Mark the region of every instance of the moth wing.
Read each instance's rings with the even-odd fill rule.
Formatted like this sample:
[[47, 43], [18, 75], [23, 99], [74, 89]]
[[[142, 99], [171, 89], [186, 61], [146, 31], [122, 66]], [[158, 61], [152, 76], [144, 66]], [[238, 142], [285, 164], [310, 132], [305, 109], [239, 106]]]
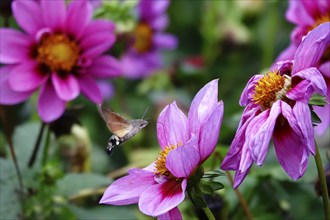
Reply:
[[98, 106], [97, 104], [98, 110], [101, 116], [106, 123], [108, 128], [109, 128], [112, 133], [121, 138], [123, 138], [133, 127], [128, 121], [118, 114], [111, 110], [111, 109], [104, 105], [99, 104]]

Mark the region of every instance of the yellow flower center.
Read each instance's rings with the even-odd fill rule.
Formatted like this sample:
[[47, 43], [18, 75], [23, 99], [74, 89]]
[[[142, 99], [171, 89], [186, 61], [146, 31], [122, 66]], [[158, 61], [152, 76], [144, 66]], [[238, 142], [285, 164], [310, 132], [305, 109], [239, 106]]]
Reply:
[[330, 21], [330, 14], [328, 13], [326, 13], [326, 14], [315, 19], [315, 23], [308, 28], [308, 32], [306, 34], [310, 31], [312, 30], [318, 26], [323, 23], [328, 22]]
[[264, 110], [270, 108], [275, 101], [278, 100], [283, 99], [288, 90], [290, 89], [291, 85], [291, 79], [289, 76], [285, 75], [282, 76], [278, 71], [274, 71], [267, 74], [258, 80], [257, 85], [256, 83], [255, 90], [253, 96], [253, 101], [255, 104], [259, 104], [261, 108], [261, 110]]
[[139, 24], [138, 24], [134, 32], [135, 36], [134, 48], [139, 52], [142, 53], [149, 51], [152, 47], [152, 41], [153, 31], [149, 25], [145, 23], [141, 23]]
[[155, 174], [158, 175], [163, 175], [168, 176], [170, 175], [170, 171], [166, 168], [166, 158], [169, 152], [174, 149], [181, 145], [169, 145], [171, 146], [166, 146], [159, 154], [159, 155], [156, 160], [155, 165]]
[[76, 64], [79, 57], [79, 48], [76, 42], [72, 40], [68, 37], [62, 34], [50, 34], [42, 37], [41, 42], [37, 48], [37, 61], [41, 63], [46, 65], [51, 71], [64, 71], [68, 72], [72, 70], [72, 69]]

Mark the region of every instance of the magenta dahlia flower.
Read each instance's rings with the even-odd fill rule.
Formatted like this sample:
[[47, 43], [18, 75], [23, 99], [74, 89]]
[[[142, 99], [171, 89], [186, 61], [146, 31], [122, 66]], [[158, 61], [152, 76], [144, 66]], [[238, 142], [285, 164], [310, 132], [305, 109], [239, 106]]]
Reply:
[[[323, 27], [324, 30], [326, 26], [329, 33], [330, 27], [329, 23], [330, 21], [330, 0], [317, 0], [313, 1], [309, 0], [289, 0], [289, 7], [286, 13], [286, 19], [296, 25], [295, 29], [291, 32], [291, 43], [288, 48], [283, 51], [276, 60], [277, 61], [292, 60], [298, 47], [302, 41], [303, 37], [316, 28], [321, 24], [328, 23], [328, 25]], [[324, 56], [317, 64], [317, 66], [320, 71], [325, 79], [328, 86], [328, 93], [327, 100], [330, 104], [330, 57], [330, 46], [323, 51]], [[326, 107], [314, 107], [315, 112], [318, 114], [322, 121], [315, 129], [317, 134], [323, 134], [330, 125], [330, 119], [329, 115], [330, 109], [329, 103]]]
[[133, 79], [142, 78], [149, 75], [156, 70], [162, 67], [162, 63], [161, 50], [171, 50], [176, 48], [177, 44], [177, 39], [172, 35], [164, 33], [163, 32], [168, 23], [168, 18], [166, 12], [166, 10], [169, 4], [169, 0], [155, 1], [145, 0], [141, 0], [138, 5], [137, 8], [138, 23], [134, 30], [132, 38], [127, 51], [122, 57], [123, 74], [127, 77]]
[[311, 31], [298, 48], [293, 61], [287, 61], [279, 62], [273, 70], [264, 75], [256, 75], [251, 78], [243, 92], [240, 101], [240, 106], [246, 106], [241, 119], [237, 132], [227, 155], [222, 163], [221, 168], [225, 170], [236, 170], [234, 186], [235, 188], [239, 186], [246, 176], [251, 166], [254, 162], [261, 167], [266, 156], [271, 138], [273, 137], [276, 154], [279, 161], [285, 171], [291, 178], [295, 180], [303, 176], [307, 168], [309, 155], [315, 154], [314, 135], [310, 109], [308, 103], [312, 94], [319, 93], [323, 95], [327, 95], [327, 88], [323, 77], [317, 68], [314, 67], [322, 55], [319, 51], [323, 51], [330, 43], [329, 32], [317, 31]]
[[188, 180], [190, 176], [194, 174], [199, 165], [211, 155], [214, 150], [218, 139], [223, 113], [223, 105], [222, 101], [218, 102], [217, 98], [218, 86], [217, 87], [218, 80], [213, 80], [202, 88], [195, 97], [191, 105], [187, 118], [183, 112], [178, 108], [175, 102], [166, 106], [159, 116], [157, 124], [157, 134], [159, 143], [162, 150], [154, 163], [143, 169], [136, 168], [129, 170], [128, 175], [113, 182], [104, 193], [100, 203], [114, 205], [125, 205], [138, 203], [140, 209], [144, 214], [166, 219], [181, 219], [181, 214], [177, 207], [184, 199]]
[[60, 117], [64, 111], [66, 103], [74, 99], [81, 93], [95, 103], [102, 103], [102, 97], [99, 87], [96, 82], [95, 78], [105, 78], [117, 76], [120, 72], [119, 62], [112, 57], [102, 54], [109, 49], [115, 40], [114, 30], [115, 28], [113, 22], [102, 20], [92, 20], [92, 7], [88, 1], [72, 1], [67, 7], [64, 0], [51, 1], [47, 0], [33, 1], [15, 0], [12, 5], [14, 17], [25, 33], [9, 28], [0, 28], [1, 39], [0, 44], [0, 63], [7, 64], [1, 68], [1, 85], [0, 104], [12, 105], [24, 101], [36, 91], [39, 91], [37, 111], [44, 122], [50, 122]]

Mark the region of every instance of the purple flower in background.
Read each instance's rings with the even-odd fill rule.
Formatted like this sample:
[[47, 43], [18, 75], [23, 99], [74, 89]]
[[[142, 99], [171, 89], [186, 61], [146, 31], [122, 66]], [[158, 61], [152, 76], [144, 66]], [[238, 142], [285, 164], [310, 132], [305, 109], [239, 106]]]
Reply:
[[[286, 19], [296, 25], [295, 29], [291, 32], [291, 43], [289, 47], [282, 52], [276, 60], [276, 62], [281, 61], [288, 60], [292, 60], [298, 47], [302, 41], [303, 37], [313, 30], [321, 24], [328, 22], [327, 29], [329, 33], [330, 27], [329, 23], [330, 19], [330, 0], [317, 0], [313, 1], [309, 0], [289, 0], [289, 7], [286, 13]], [[328, 86], [328, 93], [327, 100], [330, 104], [330, 99], [329, 93], [330, 87], [330, 46], [323, 51], [324, 55], [323, 58], [317, 64], [318, 69], [322, 74], [325, 79]], [[314, 107], [315, 112], [318, 114], [322, 121], [315, 129], [317, 134], [323, 134], [330, 125], [330, 119], [329, 115], [330, 109], [330, 105], [325, 106], [327, 107]]]
[[120, 63], [112, 57], [102, 54], [112, 46], [115, 40], [114, 29], [114, 24], [109, 21], [101, 20], [92, 20], [92, 7], [88, 1], [72, 1], [67, 7], [64, 0], [50, 1], [46, 0], [32, 1], [16, 0], [12, 5], [14, 17], [25, 33], [9, 28], [0, 28], [1, 37], [0, 46], [0, 62], [7, 65], [1, 67], [1, 89], [0, 104], [12, 105], [24, 101], [39, 89], [38, 102], [38, 112], [43, 121], [50, 122], [60, 117], [65, 109], [66, 102], [73, 100], [81, 93], [93, 102], [102, 103], [102, 94], [95, 80], [97, 78], [107, 78], [117, 76], [120, 72]]
[[177, 106], [175, 102], [166, 106], [159, 116], [157, 126], [157, 134], [159, 143], [162, 150], [155, 162], [143, 169], [136, 168], [129, 170], [128, 175], [117, 180], [108, 187], [99, 203], [105, 204], [118, 205], [125, 205], [138, 203], [140, 209], [145, 215], [156, 216], [160, 219], [182, 219], [178, 206], [184, 199], [188, 178], [196, 171], [197, 167], [201, 164], [211, 155], [215, 148], [218, 138], [223, 115], [223, 105], [222, 101], [218, 102], [217, 96], [218, 88], [218, 80], [213, 80], [202, 88], [197, 94], [193, 100], [187, 117]]
[[[246, 176], [253, 162], [260, 166], [262, 165], [266, 156], [271, 137], [273, 137], [276, 154], [279, 161], [285, 171], [291, 178], [295, 180], [303, 176], [307, 168], [309, 155], [315, 154], [314, 135], [311, 114], [308, 104], [311, 95], [315, 93], [326, 95], [327, 89], [324, 79], [318, 69], [314, 67], [322, 55], [330, 40], [329, 33], [321, 30], [315, 30], [308, 34], [297, 50], [293, 61], [287, 61], [279, 62], [275, 68], [266, 75], [256, 75], [251, 78], [243, 92], [240, 101], [240, 106], [246, 106], [241, 119], [237, 132], [227, 155], [222, 163], [221, 168], [225, 170], [236, 170], [234, 186], [235, 188], [239, 186]], [[321, 28], [326, 28], [326, 26], [321, 26]]]
[[176, 48], [177, 44], [177, 39], [172, 35], [164, 33], [163, 32], [168, 23], [168, 18], [166, 12], [166, 10], [169, 4], [169, 0], [155, 1], [145, 0], [141, 0], [137, 7], [138, 19], [138, 23], [134, 31], [128, 50], [122, 57], [123, 73], [126, 77], [134, 79], [142, 78], [149, 75], [154, 71], [162, 67], [162, 63], [161, 50], [171, 50]]

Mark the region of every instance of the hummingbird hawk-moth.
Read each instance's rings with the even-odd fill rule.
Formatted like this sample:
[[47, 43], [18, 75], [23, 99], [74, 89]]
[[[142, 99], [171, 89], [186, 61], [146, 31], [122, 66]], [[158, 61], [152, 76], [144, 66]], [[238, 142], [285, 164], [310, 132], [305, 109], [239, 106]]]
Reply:
[[110, 156], [112, 153], [112, 149], [122, 144], [134, 136], [134, 135], [148, 124], [148, 121], [142, 119], [128, 120], [124, 118], [117, 113], [113, 111], [108, 107], [102, 104], [98, 104], [97, 107], [100, 114], [104, 121], [105, 121], [108, 128], [111, 132], [113, 134], [109, 139], [105, 150]]

